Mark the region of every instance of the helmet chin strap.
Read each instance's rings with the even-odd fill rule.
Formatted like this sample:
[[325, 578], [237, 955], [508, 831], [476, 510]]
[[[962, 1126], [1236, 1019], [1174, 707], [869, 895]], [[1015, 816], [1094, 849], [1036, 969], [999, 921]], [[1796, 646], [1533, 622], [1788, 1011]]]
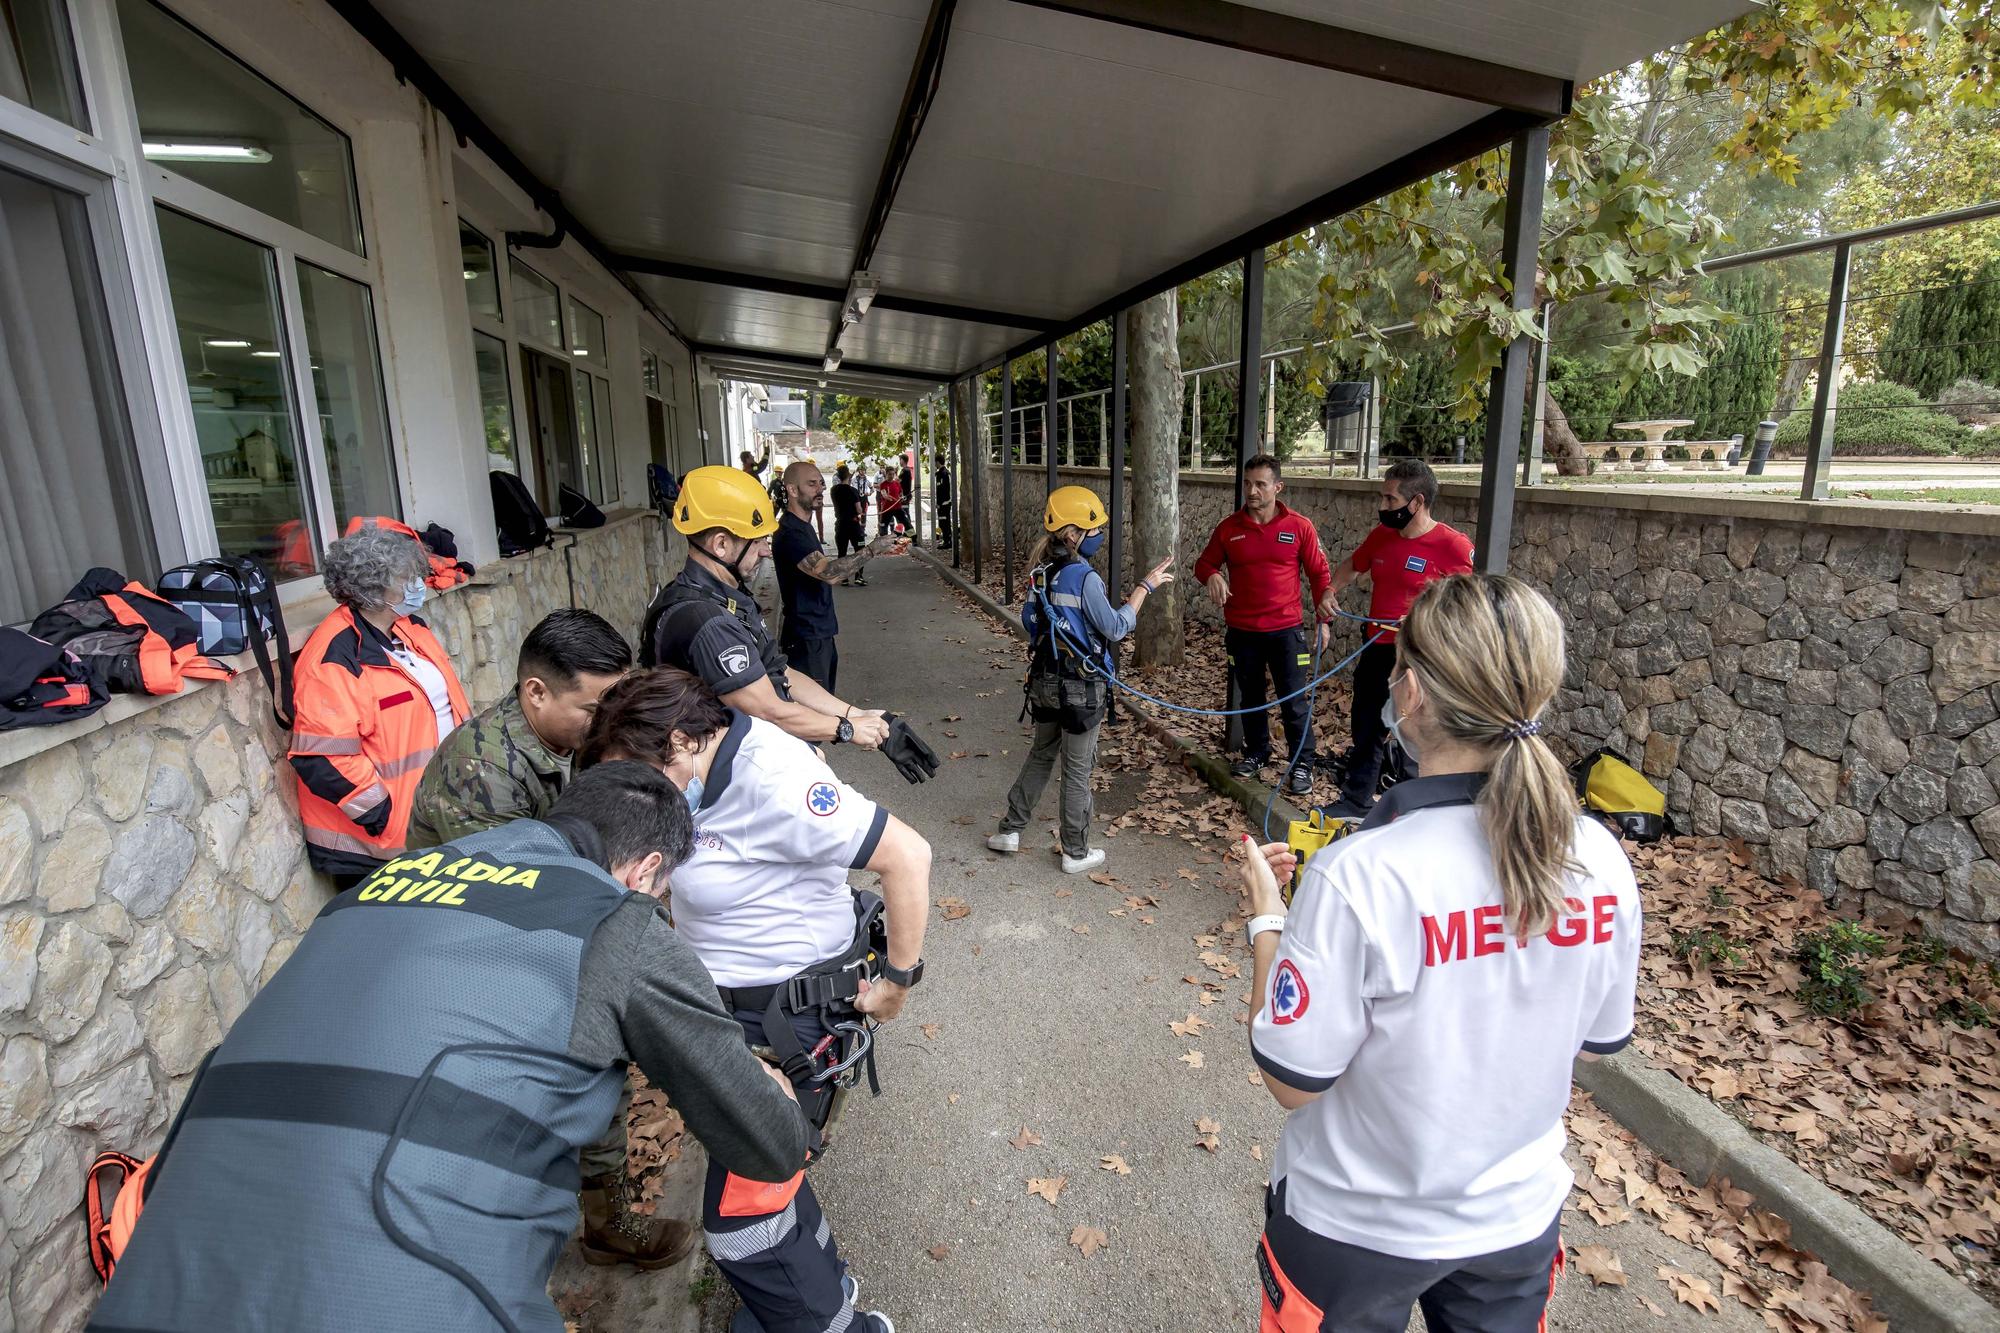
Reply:
[[755, 545], [755, 541], [747, 541], [738, 556], [730, 560], [724, 560], [709, 554], [729, 571], [736, 585], [740, 588], [747, 588], [747, 580], [741, 566], [742, 559]]

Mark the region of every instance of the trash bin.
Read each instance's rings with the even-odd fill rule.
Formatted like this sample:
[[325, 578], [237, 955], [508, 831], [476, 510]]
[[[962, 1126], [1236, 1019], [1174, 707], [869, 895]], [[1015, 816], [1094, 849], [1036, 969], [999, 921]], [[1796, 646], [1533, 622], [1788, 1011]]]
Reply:
[[1758, 425], [1751, 455], [1745, 474], [1747, 476], [1761, 476], [1769, 459], [1776, 431], [1778, 426], [1775, 421], [1765, 420]]

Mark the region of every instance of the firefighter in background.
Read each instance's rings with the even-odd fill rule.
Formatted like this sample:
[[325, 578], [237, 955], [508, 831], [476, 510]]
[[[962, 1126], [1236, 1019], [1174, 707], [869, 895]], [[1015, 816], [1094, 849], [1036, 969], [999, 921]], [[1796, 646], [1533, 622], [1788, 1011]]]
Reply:
[[1084, 873], [1104, 863], [1105, 853], [1088, 845], [1093, 805], [1091, 778], [1098, 735], [1108, 704], [1107, 670], [1113, 665], [1110, 644], [1129, 636], [1148, 595], [1173, 579], [1171, 556], [1150, 571], [1118, 609], [1110, 605], [1103, 580], [1089, 562], [1103, 544], [1108, 513], [1098, 495], [1083, 486], [1065, 486], [1050, 494], [1044, 511], [1045, 535], [1030, 554], [1030, 592], [1022, 614], [1033, 644], [1026, 705], [1035, 722], [1032, 747], [1008, 796], [1007, 813], [986, 846], [1001, 853], [1018, 853], [1021, 836], [1059, 758], [1063, 771], [1060, 807], [1061, 866], [1066, 873]]
[[[701, 957], [747, 1041], [784, 1070], [810, 1120], [823, 1132], [836, 1108], [841, 1068], [856, 1077], [864, 1063], [873, 1086], [872, 1025], [896, 1018], [924, 971], [922, 948], [929, 905], [931, 849], [915, 831], [836, 776], [812, 747], [767, 722], [728, 708], [693, 675], [668, 668], [636, 673], [607, 692], [578, 760], [585, 768], [601, 759], [634, 759], [658, 769], [683, 790], [694, 821], [694, 849], [672, 878], [674, 931]], [[708, 1250], [764, 1333], [821, 1333], [829, 1328], [894, 1333], [887, 1316], [854, 1310], [854, 1290], [814, 1192], [801, 1173], [778, 1187], [743, 1177], [717, 1161], [709, 1170], [703, 1214]], [[880, 876], [880, 896], [850, 889], [847, 875], [857, 869]]]
[[430, 560], [419, 542], [384, 528], [370, 527], [329, 544], [321, 564], [326, 590], [340, 606], [319, 625], [298, 654], [295, 672], [295, 723], [288, 757], [299, 784], [299, 808], [310, 863], [344, 890], [404, 850], [419, 780], [434, 751], [471, 712], [445, 650], [417, 614], [426, 599]]

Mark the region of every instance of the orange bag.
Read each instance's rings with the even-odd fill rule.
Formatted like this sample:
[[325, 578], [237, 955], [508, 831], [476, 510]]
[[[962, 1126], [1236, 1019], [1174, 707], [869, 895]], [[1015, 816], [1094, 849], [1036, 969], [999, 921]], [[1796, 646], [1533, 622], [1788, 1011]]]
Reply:
[[85, 1188], [89, 1258], [101, 1281], [108, 1284], [137, 1224], [156, 1157], [142, 1161], [128, 1154], [110, 1149], [99, 1154], [88, 1171]]

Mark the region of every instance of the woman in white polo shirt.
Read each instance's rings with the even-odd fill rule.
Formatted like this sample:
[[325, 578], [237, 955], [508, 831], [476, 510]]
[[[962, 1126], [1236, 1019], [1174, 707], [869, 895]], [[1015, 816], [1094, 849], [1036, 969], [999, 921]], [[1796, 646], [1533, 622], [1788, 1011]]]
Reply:
[[[630, 674], [604, 695], [577, 760], [579, 770], [608, 759], [633, 759], [658, 768], [684, 792], [693, 814], [694, 850], [673, 874], [668, 896], [673, 926], [700, 958], [751, 1046], [770, 1049], [816, 1128], [825, 1129], [835, 1097], [829, 1066], [859, 1051], [859, 1018], [882, 1023], [896, 1017], [923, 971], [921, 954], [929, 903], [930, 847], [914, 830], [837, 777], [812, 746], [770, 723], [724, 706], [699, 678], [671, 667]], [[702, 1214], [708, 1250], [763, 1333], [894, 1333], [887, 1316], [853, 1309], [854, 1289], [810, 1185], [800, 1175], [778, 1186], [738, 1177], [711, 1161]], [[862, 913], [846, 876], [861, 868], [879, 875], [886, 943], [863, 973], [854, 957]]]
[[1642, 915], [1632, 869], [1615, 837], [1581, 813], [1564, 769], [1540, 736], [1540, 719], [1563, 679], [1562, 625], [1541, 595], [1514, 578], [1465, 574], [1431, 584], [1403, 620], [1386, 721], [1424, 775], [1390, 789], [1355, 835], [1331, 845], [1308, 864], [1288, 918], [1276, 882], [1292, 863], [1281, 843], [1246, 858], [1258, 1009], [1251, 1027], [1252, 1053], [1272, 1094], [1290, 1113], [1274, 1163], [1259, 1263], [1266, 1333], [1402, 1333], [1414, 1302], [1431, 1330], [1526, 1333], [1539, 1327], [1563, 1257], [1557, 1223], [1573, 1177], [1562, 1156], [1573, 1057], [1615, 1052], [1630, 1039]]

